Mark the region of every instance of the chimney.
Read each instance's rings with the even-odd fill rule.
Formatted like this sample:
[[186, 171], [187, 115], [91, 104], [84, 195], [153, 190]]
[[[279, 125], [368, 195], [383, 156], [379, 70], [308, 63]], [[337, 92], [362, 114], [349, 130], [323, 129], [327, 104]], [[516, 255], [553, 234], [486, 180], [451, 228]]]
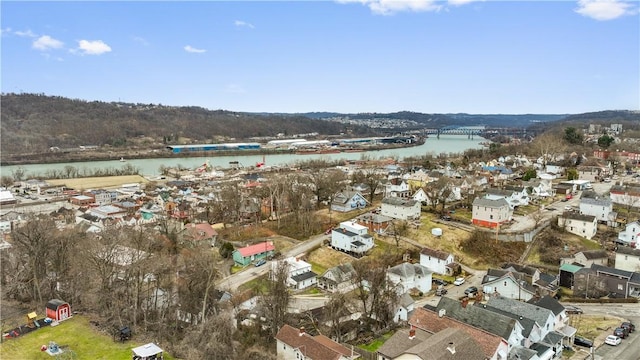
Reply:
[[469, 300], [468, 297], [466, 297], [462, 300], [461, 304], [462, 308], [466, 308], [468, 304]]
[[449, 342], [448, 347], [447, 345], [447, 349], [451, 354], [455, 354], [456, 352], [455, 347], [453, 342]]
[[438, 316], [441, 317], [445, 316], [446, 314], [446, 310], [444, 309], [440, 309], [438, 313]]
[[409, 332], [409, 339], [411, 340], [415, 338], [415, 331], [416, 333], [414, 326], [412, 325]]
[[305, 334], [305, 330], [304, 327], [300, 327], [299, 330], [299, 336], [303, 336]]

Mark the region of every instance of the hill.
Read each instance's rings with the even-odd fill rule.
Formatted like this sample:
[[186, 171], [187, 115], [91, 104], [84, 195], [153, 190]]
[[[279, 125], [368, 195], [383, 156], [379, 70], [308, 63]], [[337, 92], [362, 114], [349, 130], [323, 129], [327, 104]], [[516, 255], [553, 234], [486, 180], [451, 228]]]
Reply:
[[219, 110], [209, 110], [199, 107], [176, 107], [153, 104], [110, 103], [97, 101], [87, 101], [35, 94], [2, 94], [1, 126], [2, 140], [0, 150], [3, 156], [24, 153], [45, 152], [52, 147], [65, 148], [76, 148], [83, 145], [122, 147], [142, 146], [146, 147], [161, 146], [168, 143], [191, 142], [215, 142], [242, 141], [254, 137], [274, 137], [278, 134], [304, 134], [316, 132], [323, 135], [335, 135], [348, 132], [360, 135], [372, 135], [371, 130], [365, 126], [357, 126], [309, 118], [299, 115], [252, 114]]

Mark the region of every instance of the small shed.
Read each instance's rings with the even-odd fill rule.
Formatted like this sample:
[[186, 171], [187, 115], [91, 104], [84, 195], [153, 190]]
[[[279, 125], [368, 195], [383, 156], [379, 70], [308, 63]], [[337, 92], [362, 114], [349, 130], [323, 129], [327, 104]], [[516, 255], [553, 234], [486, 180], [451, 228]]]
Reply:
[[132, 349], [133, 355], [133, 360], [159, 360], [163, 359], [163, 350], [154, 343], [149, 343]]
[[441, 228], [433, 228], [431, 231], [432, 235], [437, 236], [442, 236], [443, 232]]
[[66, 302], [58, 299], [53, 299], [48, 301], [46, 305], [46, 316], [56, 321], [62, 321], [67, 319], [72, 316], [70, 305]]

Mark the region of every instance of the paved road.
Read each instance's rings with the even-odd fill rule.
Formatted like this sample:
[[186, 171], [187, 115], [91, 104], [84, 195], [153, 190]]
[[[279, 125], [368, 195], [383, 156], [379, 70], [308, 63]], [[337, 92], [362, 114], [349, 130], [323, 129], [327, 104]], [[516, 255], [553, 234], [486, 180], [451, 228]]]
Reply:
[[[596, 348], [592, 358], [585, 348], [574, 347], [579, 351], [570, 360], [581, 360], [585, 359], [602, 360], [612, 359], [621, 360], [640, 360], [640, 332], [634, 332], [618, 346], [611, 346], [604, 344], [604, 338], [613, 331], [604, 331], [593, 341]], [[575, 303], [574, 305], [579, 307], [583, 310], [585, 314], [600, 314], [619, 317], [620, 318], [629, 320], [637, 326], [640, 324], [640, 304], [589, 304]]]
[[[267, 273], [271, 268], [272, 261], [266, 261], [268, 262], [264, 265], [257, 267], [250, 265], [244, 270], [220, 280], [217, 284], [219, 289], [229, 291], [236, 291], [240, 285], [257, 278]], [[328, 235], [321, 234], [312, 237], [308, 240], [297, 245], [289, 249], [283, 253], [283, 257], [295, 257], [301, 254], [306, 253], [319, 246], [320, 246], [323, 240], [328, 238]]]

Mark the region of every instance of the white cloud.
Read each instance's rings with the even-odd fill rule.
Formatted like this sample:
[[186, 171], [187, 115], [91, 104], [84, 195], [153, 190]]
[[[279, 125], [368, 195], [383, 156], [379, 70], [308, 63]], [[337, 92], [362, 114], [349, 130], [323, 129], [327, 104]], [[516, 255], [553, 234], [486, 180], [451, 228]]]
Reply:
[[409, 11], [414, 12], [437, 11], [442, 9], [444, 5], [438, 4], [438, 0], [336, 0], [340, 3], [359, 3], [369, 7], [373, 13], [383, 15], [391, 15], [398, 12]]
[[190, 45], [186, 45], [184, 48], [184, 50], [190, 53], [205, 53], [206, 51], [205, 49], [201, 49], [195, 48]]
[[234, 23], [235, 26], [240, 27], [247, 27], [253, 29], [256, 27], [253, 24], [245, 22], [246, 21], [239, 20], [235, 20]]
[[110, 46], [105, 43], [101, 40], [78, 40], [78, 48], [74, 50], [77, 51], [84, 55], [100, 55], [104, 53], [111, 52], [112, 50]]
[[622, 16], [631, 14], [633, 13], [632, 6], [630, 3], [617, 0], [578, 0], [578, 8], [574, 11], [584, 16], [592, 18], [596, 20], [603, 21], [615, 19]]
[[14, 34], [18, 36], [25, 37], [37, 37], [37, 35], [30, 30], [29, 29], [25, 31], [20, 31], [18, 30], [14, 31]]
[[48, 35], [44, 35], [33, 41], [32, 46], [33, 48], [38, 50], [45, 51], [52, 49], [58, 49], [63, 47], [64, 43]]
[[4, 36], [6, 34], [11, 34], [12, 30], [10, 27], [6, 27], [8, 28], [0, 29], [0, 33]]

